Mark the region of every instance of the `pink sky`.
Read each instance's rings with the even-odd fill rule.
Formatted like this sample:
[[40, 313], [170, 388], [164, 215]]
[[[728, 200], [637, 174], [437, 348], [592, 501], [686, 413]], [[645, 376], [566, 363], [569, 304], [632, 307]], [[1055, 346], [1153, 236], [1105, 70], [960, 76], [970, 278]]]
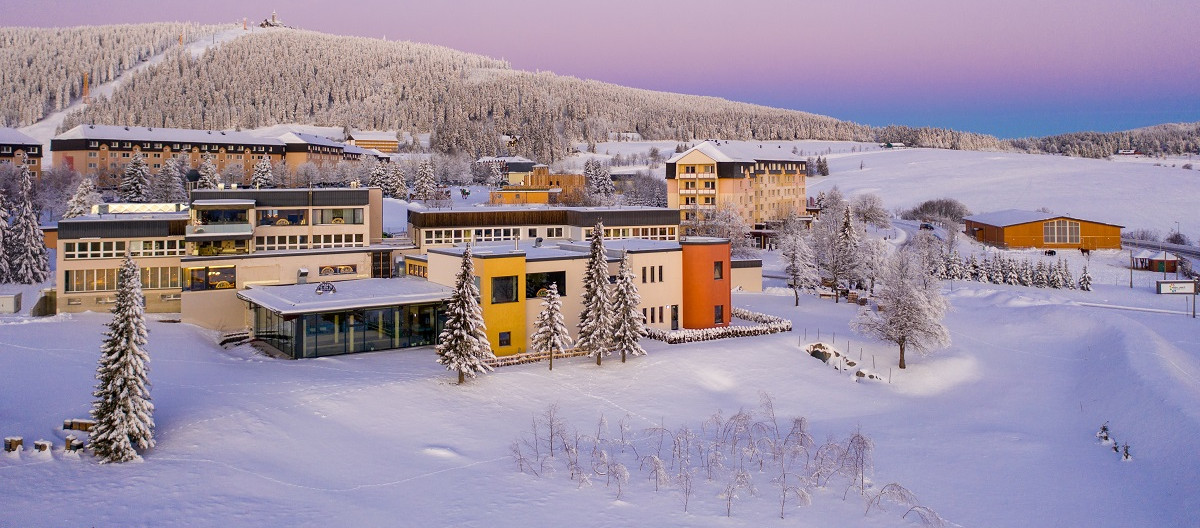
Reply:
[[263, 19], [275, 8], [286, 23], [316, 31], [428, 42], [506, 59], [517, 69], [542, 70], [645, 88], [709, 95], [809, 111], [876, 125], [897, 124], [946, 126], [1009, 137], [1079, 130], [1114, 130], [1174, 121], [1200, 121], [1200, 4], [1193, 0], [1018, 0], [983, 2], [969, 0], [843, 1], [709, 0], [618, 0], [583, 3], [542, 0], [421, 2], [373, 1], [322, 2], [303, 0], [272, 4], [242, 1], [182, 2], [166, 10], [147, 0], [112, 0], [100, 2], [5, 0], [3, 24], [47, 26], [139, 22], [170, 19], [215, 22]]

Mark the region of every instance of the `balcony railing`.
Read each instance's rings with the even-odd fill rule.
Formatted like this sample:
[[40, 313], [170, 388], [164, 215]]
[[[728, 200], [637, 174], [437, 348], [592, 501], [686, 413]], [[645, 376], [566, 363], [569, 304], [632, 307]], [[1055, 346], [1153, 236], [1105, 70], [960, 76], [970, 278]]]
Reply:
[[202, 239], [217, 239], [229, 237], [247, 237], [253, 235], [253, 225], [249, 223], [230, 223], [226, 224], [217, 224], [187, 225], [185, 231], [185, 238]]

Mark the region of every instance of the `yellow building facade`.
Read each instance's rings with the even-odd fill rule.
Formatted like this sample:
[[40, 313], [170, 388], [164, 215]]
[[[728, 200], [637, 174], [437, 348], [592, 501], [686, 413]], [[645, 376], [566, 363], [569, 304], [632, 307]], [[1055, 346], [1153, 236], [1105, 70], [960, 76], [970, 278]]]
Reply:
[[666, 172], [668, 207], [680, 209], [682, 225], [686, 228], [721, 206], [732, 206], [751, 227], [783, 222], [790, 213], [804, 214], [806, 197], [805, 179], [806, 160], [777, 145], [727, 141], [705, 141], [668, 160]]

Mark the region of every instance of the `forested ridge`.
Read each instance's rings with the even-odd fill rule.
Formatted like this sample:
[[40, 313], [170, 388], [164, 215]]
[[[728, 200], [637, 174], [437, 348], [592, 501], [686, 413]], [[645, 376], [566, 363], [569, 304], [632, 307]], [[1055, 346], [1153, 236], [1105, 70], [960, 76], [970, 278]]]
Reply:
[[64, 109], [73, 101], [81, 97], [85, 72], [92, 87], [111, 81], [128, 69], [172, 46], [177, 46], [181, 37], [187, 42], [210, 35], [221, 27], [186, 23], [155, 23], [151, 24], [90, 26], [64, 28], [0, 27], [0, 102], [0, 127], [21, 127], [35, 123], [50, 113]]
[[[1200, 124], [1168, 125], [1115, 133], [1084, 132], [1004, 141], [988, 135], [937, 128], [901, 126], [872, 127], [809, 113], [735, 102], [718, 98], [644, 90], [549, 73], [513, 70], [507, 62], [430, 44], [339, 36], [292, 29], [257, 30], [195, 56], [176, 45], [180, 33], [199, 35], [216, 29], [187, 23], [54, 29], [0, 28], [0, 42], [19, 51], [7, 55], [10, 68], [0, 69], [0, 84], [16, 95], [0, 101], [0, 125], [23, 126], [64, 107], [81, 93], [82, 71], [90, 71], [94, 85], [104, 82], [155, 53], [167, 53], [159, 64], [130, 75], [112, 97], [96, 97], [92, 104], [67, 116], [61, 131], [82, 123], [209, 129], [254, 128], [284, 123], [296, 123], [415, 133], [432, 132], [435, 150], [478, 156], [504, 152], [501, 135], [522, 137], [510, 152], [550, 163], [567, 155], [577, 142], [598, 142], [633, 132], [648, 140], [691, 141], [712, 138], [771, 140], [823, 140], [901, 142], [910, 146], [970, 150], [1016, 150], [1087, 157], [1107, 157], [1124, 148], [1155, 155], [1194, 153], [1200, 150]], [[35, 57], [38, 47], [58, 50]]]

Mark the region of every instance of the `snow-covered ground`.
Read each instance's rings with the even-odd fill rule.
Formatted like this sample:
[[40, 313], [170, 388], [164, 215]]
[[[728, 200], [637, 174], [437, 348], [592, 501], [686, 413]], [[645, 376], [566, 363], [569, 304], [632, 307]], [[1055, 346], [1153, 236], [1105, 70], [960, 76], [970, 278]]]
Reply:
[[[1122, 306], [1147, 302], [1148, 290], [1106, 285], [1089, 294], [960, 282], [948, 290], [954, 306], [947, 319], [955, 344], [928, 357], [913, 357], [906, 373], [893, 369], [895, 349], [853, 334], [846, 327], [854, 308], [807, 296], [794, 308], [791, 294], [735, 294], [735, 304], [791, 318], [796, 331], [768, 336], [676, 346], [647, 342], [648, 356], [597, 368], [587, 359], [560, 360], [552, 372], [542, 364], [507, 367], [457, 387], [429, 348], [300, 361], [270, 359], [245, 346], [223, 351], [212, 333], [181, 323], [153, 322], [150, 345], [158, 445], [142, 463], [100, 467], [91, 457], [0, 455], [1, 525], [301, 525], [524, 526], [568, 523], [573, 526], [759, 526], [780, 521], [768, 474], [753, 474], [760, 495], [741, 499], [728, 520], [715, 483], [702, 483], [685, 515], [675, 485], [655, 493], [644, 471], [631, 467], [633, 476], [621, 500], [599, 479], [581, 490], [563, 472], [537, 477], [517, 472], [508, 447], [550, 403], [558, 403], [570, 427], [589, 433], [603, 414], [613, 429], [624, 418], [636, 433], [655, 425], [698, 427], [710, 414], [757, 408], [760, 390], [773, 395], [779, 417], [806, 416], [816, 439], [843, 438], [858, 427], [875, 441], [874, 489], [898, 481], [943, 517], [962, 526], [1185, 526], [1200, 514], [1195, 438], [1200, 434], [1200, 364], [1195, 321], [1182, 315], [1079, 305], [1084, 298]], [[86, 417], [105, 314], [83, 314], [39, 319], [0, 319], [0, 361], [9, 375], [0, 389], [0, 435], [53, 440], [61, 450], [63, 419]], [[806, 526], [907, 526], [896, 506], [864, 517], [862, 500], [839, 487], [815, 491], [813, 505], [788, 511], [788, 523]], [[891, 384], [857, 382], [802, 353], [799, 343], [815, 340], [819, 328], [822, 338], [892, 376]], [[1106, 420], [1118, 442], [1130, 444], [1133, 461], [1124, 463], [1093, 436]]]

